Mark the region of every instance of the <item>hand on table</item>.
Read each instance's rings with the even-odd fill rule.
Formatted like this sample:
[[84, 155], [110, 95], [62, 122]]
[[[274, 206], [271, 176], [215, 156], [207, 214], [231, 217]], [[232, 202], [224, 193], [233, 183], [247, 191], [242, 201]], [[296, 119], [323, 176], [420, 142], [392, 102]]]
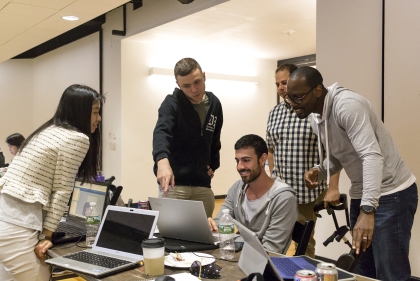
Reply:
[[49, 248], [51, 248], [53, 245], [51, 241], [47, 240], [40, 240], [36, 246], [35, 247], [34, 251], [37, 257], [41, 260], [46, 260], [46, 254]]

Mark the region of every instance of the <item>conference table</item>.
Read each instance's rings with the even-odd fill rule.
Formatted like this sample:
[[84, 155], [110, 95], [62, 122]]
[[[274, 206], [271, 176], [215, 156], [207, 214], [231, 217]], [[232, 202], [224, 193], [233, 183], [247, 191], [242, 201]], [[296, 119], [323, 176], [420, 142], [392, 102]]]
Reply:
[[[200, 251], [200, 252], [213, 255], [216, 259], [216, 264], [222, 267], [220, 276], [222, 277], [216, 280], [225, 281], [235, 281], [246, 276], [237, 265], [240, 253], [235, 253], [235, 258], [231, 261], [220, 260], [220, 254], [219, 249], [214, 250]], [[103, 280], [106, 281], [128, 281], [151, 280], [149, 276], [145, 274], [143, 266], [121, 272], [98, 279], [89, 275], [81, 273], [75, 273], [79, 276], [89, 281]], [[73, 244], [65, 244], [63, 245], [55, 246], [48, 251], [48, 256], [53, 257], [74, 253], [85, 249], [76, 246]], [[189, 272], [189, 268], [174, 268], [165, 266], [165, 275], [168, 275], [185, 272]]]
[[[238, 266], [238, 260], [241, 252], [237, 253], [232, 261], [228, 261], [220, 259], [220, 252], [218, 248], [214, 250], [200, 251], [201, 252], [213, 255], [216, 259], [215, 263], [221, 267], [220, 276], [221, 277], [215, 280], [226, 281], [235, 281], [245, 277], [247, 277]], [[151, 277], [145, 274], [143, 266], [121, 272], [98, 279], [89, 275], [81, 273], [75, 273], [88, 281], [95, 281], [99, 280], [108, 281], [129, 281], [152, 280]], [[48, 251], [48, 256], [53, 257], [74, 253], [85, 249], [76, 246], [75, 244], [65, 244], [63, 245], [55, 246]], [[189, 272], [189, 268], [174, 268], [165, 266], [165, 275], [168, 275], [185, 272]], [[369, 281], [375, 279], [372, 279], [356, 275], [356, 281]]]

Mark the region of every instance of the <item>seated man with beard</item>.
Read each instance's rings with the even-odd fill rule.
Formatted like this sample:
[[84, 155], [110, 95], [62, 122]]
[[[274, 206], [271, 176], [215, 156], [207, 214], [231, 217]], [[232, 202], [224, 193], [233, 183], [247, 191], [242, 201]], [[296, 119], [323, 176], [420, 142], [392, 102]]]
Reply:
[[229, 190], [225, 201], [215, 219], [208, 218], [210, 227], [212, 231], [218, 231], [217, 227], [218, 221], [222, 215], [222, 209], [228, 209], [231, 216], [249, 229], [257, 234], [263, 245], [266, 250], [273, 252], [285, 254], [289, 247], [291, 241], [293, 228], [298, 216], [297, 204], [297, 200], [295, 196], [295, 190], [278, 178], [274, 179], [269, 177], [265, 171], [264, 166], [268, 156], [268, 149], [264, 139], [256, 135], [249, 134], [242, 137], [235, 143], [235, 158], [237, 165], [237, 170], [242, 179], [235, 182]]

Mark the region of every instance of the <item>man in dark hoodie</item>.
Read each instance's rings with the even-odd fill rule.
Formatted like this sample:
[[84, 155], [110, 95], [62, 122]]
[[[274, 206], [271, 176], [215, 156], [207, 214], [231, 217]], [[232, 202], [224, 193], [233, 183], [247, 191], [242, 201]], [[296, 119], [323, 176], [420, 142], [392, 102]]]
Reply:
[[165, 196], [178, 199], [202, 201], [208, 217], [212, 216], [214, 208], [214, 195], [211, 189], [211, 181], [215, 171], [220, 165], [220, 153], [221, 145], [220, 138], [223, 121], [222, 107], [220, 101], [213, 93], [205, 91], [205, 75], [197, 61], [191, 58], [184, 58], [177, 62], [174, 69], [174, 74], [179, 88], [175, 88], [173, 95], [168, 95], [160, 106], [158, 120], [153, 133], [153, 148], [154, 170], [159, 186], [159, 196]]
[[418, 193], [415, 177], [400, 156], [390, 134], [382, 122], [374, 113], [368, 100], [356, 93], [340, 86], [336, 83], [328, 88], [324, 88], [322, 75], [316, 69], [309, 67], [302, 67], [291, 74], [288, 84], [286, 99], [293, 107], [299, 118], [307, 118], [311, 113], [311, 126], [326, 149], [326, 160], [305, 173], [305, 180], [308, 188], [315, 188], [319, 182], [344, 168], [352, 184], [350, 189], [351, 205], [352, 244], [357, 253], [363, 252], [356, 269], [356, 273], [386, 281], [395, 281], [410, 280], [409, 246], [414, 218], [418, 202]]

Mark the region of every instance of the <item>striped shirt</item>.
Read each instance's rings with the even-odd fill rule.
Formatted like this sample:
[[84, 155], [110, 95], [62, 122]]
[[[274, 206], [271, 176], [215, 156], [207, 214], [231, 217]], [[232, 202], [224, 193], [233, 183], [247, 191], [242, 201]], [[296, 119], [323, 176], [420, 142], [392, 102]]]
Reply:
[[266, 136], [267, 145], [270, 150], [274, 151], [274, 167], [272, 172], [272, 176], [277, 176], [296, 190], [297, 194], [298, 204], [304, 204], [312, 202], [326, 189], [326, 181], [322, 181], [316, 189], [312, 190], [307, 189], [304, 180], [304, 173], [311, 168], [320, 163], [317, 144], [317, 137], [313, 132], [310, 123], [307, 119], [299, 119], [293, 110], [287, 108], [283, 102], [273, 108], [270, 112], [267, 125]]
[[1, 192], [28, 203], [33, 203], [38, 202], [43, 205], [43, 209], [46, 213], [43, 223], [43, 227], [51, 231], [55, 230], [67, 206], [69, 198], [74, 186], [74, 182], [79, 168], [86, 155], [89, 148], [89, 138], [85, 134], [53, 125], [42, 131], [29, 142], [19, 154], [15, 156], [6, 173], [0, 180]]

